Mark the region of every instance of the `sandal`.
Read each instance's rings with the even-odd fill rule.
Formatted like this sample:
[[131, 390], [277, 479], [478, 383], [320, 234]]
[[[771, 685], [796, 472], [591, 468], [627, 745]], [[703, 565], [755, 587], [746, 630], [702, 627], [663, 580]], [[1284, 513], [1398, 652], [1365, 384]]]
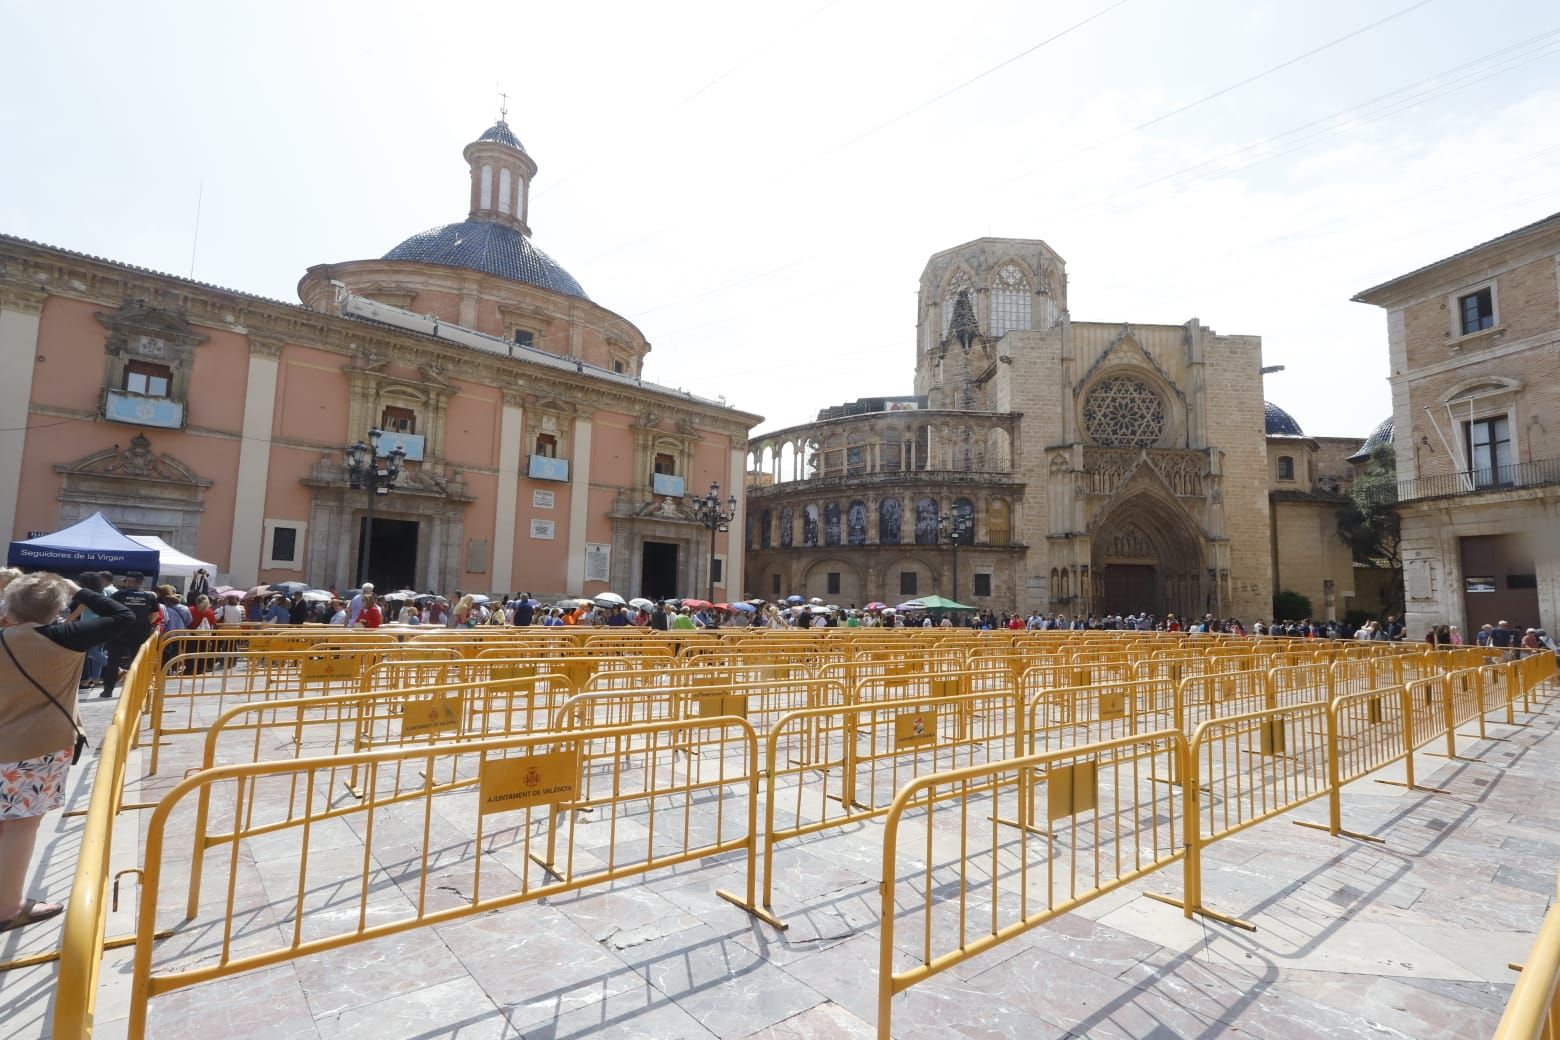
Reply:
[[51, 906], [36, 900], [27, 899], [23, 901], [20, 912], [11, 918], [0, 923], [0, 933], [57, 916], [63, 912], [64, 908], [63, 904], [52, 904], [52, 908], [40, 911], [36, 908], [43, 906]]

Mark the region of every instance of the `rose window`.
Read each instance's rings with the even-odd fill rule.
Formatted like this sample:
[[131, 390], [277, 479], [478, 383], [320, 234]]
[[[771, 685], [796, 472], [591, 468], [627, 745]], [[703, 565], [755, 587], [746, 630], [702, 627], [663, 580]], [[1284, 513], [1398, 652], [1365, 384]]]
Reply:
[[1129, 377], [1117, 376], [1105, 380], [1095, 386], [1086, 397], [1083, 406], [1083, 425], [1088, 436], [1099, 445], [1113, 447], [1148, 447], [1156, 443], [1164, 433], [1166, 421], [1163, 402], [1159, 395], [1143, 382]]

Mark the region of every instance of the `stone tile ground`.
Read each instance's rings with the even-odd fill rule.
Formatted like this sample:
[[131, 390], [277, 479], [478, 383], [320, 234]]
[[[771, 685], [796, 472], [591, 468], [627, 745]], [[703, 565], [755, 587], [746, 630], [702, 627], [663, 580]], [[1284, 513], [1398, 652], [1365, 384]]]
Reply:
[[[1140, 896], [1143, 890], [1179, 891], [1179, 871], [1161, 873], [1005, 944], [915, 987], [895, 1001], [895, 1037], [1214, 1037], [1458, 1040], [1490, 1036], [1511, 986], [1507, 961], [1521, 961], [1555, 890], [1560, 840], [1560, 714], [1533, 715], [1521, 726], [1491, 725], [1489, 740], [1461, 739], [1459, 761], [1418, 756], [1419, 781], [1451, 792], [1432, 795], [1362, 780], [1344, 792], [1346, 826], [1385, 837], [1386, 844], [1366, 844], [1273, 820], [1219, 843], [1207, 852], [1204, 902], [1258, 924], [1255, 934], [1196, 918]], [[780, 852], [776, 904], [792, 924], [784, 934], [755, 921], [713, 893], [742, 884], [742, 867], [730, 857], [379, 939], [159, 997], [152, 1004], [152, 1037], [548, 1038], [844, 1038], [873, 1036], [876, 1013], [879, 824], [866, 824], [796, 843]], [[237, 951], [276, 943], [291, 926], [276, 909], [297, 879], [282, 847], [259, 845], [239, 863]], [[0, 1040], [48, 1038], [55, 968], [49, 965], [0, 974]], [[46, 821], [36, 858], [32, 891], [58, 897], [69, 890], [81, 820], [55, 816]], [[96, 1036], [123, 1036], [128, 1003], [129, 950], [106, 955]], [[375, 841], [376, 897], [387, 914], [407, 905], [404, 847]], [[362, 860], [361, 836], [343, 826], [322, 831], [310, 848], [323, 870]], [[0, 960], [49, 948], [58, 942], [58, 924], [0, 935]], [[205, 911], [201, 922], [158, 947], [159, 964], [210, 946], [214, 934]], [[134, 930], [133, 891], [126, 880], [126, 898], [110, 918], [110, 935]], [[134, 826], [126, 826], [114, 851], [117, 870], [139, 857]], [[444, 883], [458, 893], [471, 878], [453, 851]], [[90, 766], [74, 778], [73, 805], [84, 806]], [[458, 850], [462, 837], [447, 820], [434, 839]], [[94, 732], [106, 726], [108, 705], [86, 709]], [[338, 907], [328, 892], [311, 895], [322, 918]], [[1314, 802], [1294, 815], [1321, 820], [1326, 806]], [[501, 859], [484, 867], [498, 884], [508, 869]], [[141, 793], [174, 783], [182, 765]]]

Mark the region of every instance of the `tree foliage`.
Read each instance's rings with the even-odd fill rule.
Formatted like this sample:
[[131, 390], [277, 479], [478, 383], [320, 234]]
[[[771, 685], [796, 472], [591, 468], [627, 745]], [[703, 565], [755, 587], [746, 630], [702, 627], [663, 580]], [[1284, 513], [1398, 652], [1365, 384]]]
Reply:
[[1312, 618], [1312, 604], [1308, 597], [1291, 590], [1281, 590], [1273, 596], [1273, 617], [1274, 621], [1287, 620], [1299, 621]]
[[1366, 567], [1394, 572], [1394, 579], [1386, 586], [1395, 592], [1394, 602], [1382, 604], [1387, 611], [1401, 610], [1401, 523], [1396, 509], [1397, 483], [1395, 452], [1390, 444], [1383, 444], [1374, 449], [1363, 470], [1352, 486], [1348, 501], [1339, 508], [1337, 515], [1337, 533], [1349, 547], [1355, 562]]

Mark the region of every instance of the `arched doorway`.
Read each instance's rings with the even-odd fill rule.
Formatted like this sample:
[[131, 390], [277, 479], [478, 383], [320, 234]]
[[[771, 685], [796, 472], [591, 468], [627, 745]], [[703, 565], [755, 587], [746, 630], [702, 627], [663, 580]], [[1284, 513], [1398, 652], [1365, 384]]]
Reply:
[[1192, 521], [1179, 504], [1151, 494], [1137, 494], [1116, 504], [1096, 525], [1091, 541], [1091, 609], [1096, 613], [1125, 615], [1145, 611], [1162, 617], [1169, 614], [1200, 617], [1213, 608], [1205, 603], [1203, 540]]

